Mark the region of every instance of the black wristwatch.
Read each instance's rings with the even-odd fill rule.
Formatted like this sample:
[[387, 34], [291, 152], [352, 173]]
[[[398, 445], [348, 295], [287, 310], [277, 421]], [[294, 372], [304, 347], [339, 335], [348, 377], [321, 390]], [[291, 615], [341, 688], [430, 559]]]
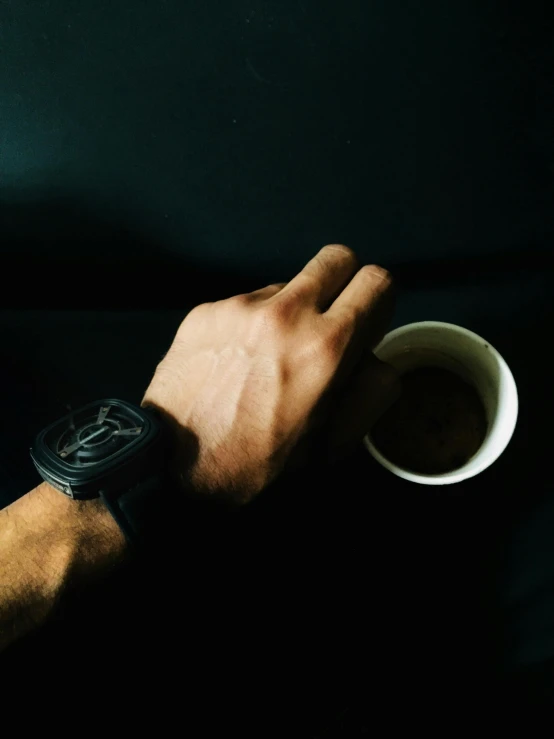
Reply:
[[152, 409], [144, 409], [122, 400], [104, 399], [89, 404], [67, 415], [49, 426], [38, 434], [30, 450], [32, 459], [41, 477], [52, 486], [67, 496], [78, 500], [102, 497], [127, 538], [134, 543], [139, 543], [154, 520], [159, 520], [159, 512], [173, 483], [169, 474], [170, 437], [168, 428], [160, 415]]

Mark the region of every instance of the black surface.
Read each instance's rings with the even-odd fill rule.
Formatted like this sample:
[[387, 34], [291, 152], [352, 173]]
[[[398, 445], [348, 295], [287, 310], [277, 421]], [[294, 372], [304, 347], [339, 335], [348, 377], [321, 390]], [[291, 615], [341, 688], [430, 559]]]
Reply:
[[[259, 499], [237, 529], [207, 525], [194, 544], [187, 536], [176, 538], [177, 551], [132, 579], [116, 582], [111, 589], [74, 604], [68, 616], [14, 652], [8, 665], [55, 663], [59, 670], [70, 669], [77, 646], [83, 660], [119, 653], [134, 690], [147, 690], [152, 711], [171, 684], [148, 677], [163, 670], [168, 659], [186, 660], [203, 684], [211, 680], [212, 670], [222, 671], [216, 694], [230, 703], [225, 714], [233, 725], [269, 715], [307, 727], [358, 726], [399, 702], [413, 710], [431, 710], [429, 700], [460, 709], [460, 699], [468, 711], [485, 698], [489, 708], [499, 695], [513, 689], [518, 704], [552, 696], [554, 648], [552, 599], [548, 596], [554, 579], [554, 559], [549, 543], [554, 521], [552, 515], [548, 424], [554, 410], [548, 389], [550, 370], [539, 351], [553, 323], [549, 274], [474, 276], [471, 287], [456, 282], [401, 291], [394, 325], [429, 318], [454, 322], [480, 332], [500, 350], [514, 371], [521, 401], [518, 427], [506, 453], [480, 477], [442, 490], [428, 490], [396, 479], [374, 463], [364, 449], [336, 469], [311, 467], [301, 476], [287, 478]], [[5, 501], [38, 482], [27, 454], [27, 443], [41, 426], [72, 407], [109, 393], [138, 402], [155, 365], [170, 342], [184, 311], [119, 312], [30, 310], [1, 312], [0, 339], [10, 363], [4, 366], [6, 418], [13, 424], [2, 448], [9, 450], [8, 470], [16, 482], [2, 485]], [[189, 684], [189, 714], [196, 721], [219, 721], [210, 697]], [[252, 704], [246, 714], [238, 701], [244, 687], [237, 673], [259, 676], [249, 688]], [[113, 620], [126, 623], [122, 634], [112, 634]], [[279, 681], [288, 674], [286, 689]]]
[[[552, 407], [548, 342], [552, 332], [552, 237], [554, 221], [554, 125], [553, 10], [539, 2], [424, 3], [300, 2], [106, 3], [23, 1], [0, 3], [0, 207], [2, 282], [0, 323], [4, 386], [4, 450], [8, 455], [4, 502], [36, 482], [26, 449], [36, 430], [73, 407], [106, 395], [138, 400], [186, 309], [198, 301], [289, 278], [324, 243], [341, 240], [357, 249], [363, 261], [383, 262], [397, 275], [401, 288], [396, 324], [425, 319], [456, 322], [482, 334], [501, 351], [514, 371], [521, 401], [519, 426], [506, 454], [485, 474], [442, 495], [399, 482], [371, 463], [364, 450], [345, 468], [288, 481], [253, 507], [241, 536], [223, 540], [238, 557], [201, 561], [218, 587], [194, 579], [198, 563], [162, 578], [163, 567], [80, 606], [94, 627], [84, 642], [78, 625], [62, 622], [11, 655], [10, 665], [58, 665], [70, 671], [76, 650], [84, 661], [109, 663], [117, 652], [136, 686], [169, 690], [165, 663], [193, 664], [184, 693], [173, 690], [150, 703], [151, 712], [183, 705], [213, 718], [213, 695], [239, 696], [224, 718], [231, 724], [263, 705], [264, 729], [301, 706], [310, 726], [352, 724], [356, 731], [380, 711], [390, 718], [414, 702], [429, 716], [440, 700], [462, 703], [511, 688], [515, 702], [552, 697], [552, 591], [550, 446]], [[110, 623], [123, 618], [131, 638], [114, 634]], [[258, 558], [244, 573], [234, 563], [247, 561], [253, 550]], [[369, 490], [353, 483], [360, 475], [372, 475]], [[201, 603], [194, 614], [181, 603]], [[246, 665], [247, 680], [236, 677]]]
[[[22, 284], [31, 266], [43, 275], [45, 290], [39, 297], [47, 305], [155, 307], [176, 303], [180, 281], [193, 266], [219, 270], [223, 287], [237, 277], [284, 279], [324, 243], [342, 240], [358, 250], [363, 259], [393, 265], [430, 259], [478, 256], [534, 247], [549, 250], [554, 223], [552, 13], [547, 4], [509, 2], [385, 3], [273, 0], [185, 3], [172, 0], [115, 4], [107, 2], [21, 0], [0, 4], [2, 28], [0, 76], [1, 179], [0, 200], [4, 260], [11, 276]], [[2, 295], [3, 304], [28, 306], [38, 296], [11, 290]], [[158, 293], [142, 290], [121, 277], [135, 273], [154, 284]], [[56, 281], [57, 267], [63, 270], [62, 286]], [[69, 283], [77, 273], [81, 289]]]

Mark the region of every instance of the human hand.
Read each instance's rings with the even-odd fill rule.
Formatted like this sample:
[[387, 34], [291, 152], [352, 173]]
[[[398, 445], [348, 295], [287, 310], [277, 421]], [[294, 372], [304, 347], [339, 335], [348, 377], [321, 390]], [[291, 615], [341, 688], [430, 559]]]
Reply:
[[397, 394], [398, 379], [394, 370], [377, 359], [371, 351], [385, 333], [393, 309], [391, 276], [378, 266], [359, 267], [354, 253], [345, 246], [325, 246], [288, 284], [271, 285], [251, 293], [197, 306], [184, 319], [167, 354], [159, 365], [141, 404], [157, 408], [175, 430], [178, 476], [191, 491], [238, 503], [247, 502], [277, 477], [285, 467], [305, 455], [316, 435], [324, 458], [347, 450], [360, 439]]

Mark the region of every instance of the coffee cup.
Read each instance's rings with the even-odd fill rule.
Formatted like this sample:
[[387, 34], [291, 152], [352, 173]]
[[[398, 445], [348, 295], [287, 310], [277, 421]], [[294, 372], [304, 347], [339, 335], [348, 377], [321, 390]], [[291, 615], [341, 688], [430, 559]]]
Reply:
[[376, 444], [371, 430], [364, 439], [365, 446], [376, 461], [394, 474], [406, 480], [426, 485], [442, 485], [455, 483], [471, 478], [489, 467], [503, 452], [511, 439], [516, 424], [518, 412], [518, 398], [516, 385], [511, 371], [499, 352], [485, 339], [463, 327], [452, 324], [432, 321], [424, 321], [403, 326], [387, 334], [375, 350], [376, 357], [396, 368], [402, 376], [424, 368], [434, 368], [447, 371], [456, 375], [475, 390], [482, 404], [486, 421], [482, 440], [479, 447], [472, 456], [456, 468], [436, 474], [429, 474], [411, 469], [386, 456]]

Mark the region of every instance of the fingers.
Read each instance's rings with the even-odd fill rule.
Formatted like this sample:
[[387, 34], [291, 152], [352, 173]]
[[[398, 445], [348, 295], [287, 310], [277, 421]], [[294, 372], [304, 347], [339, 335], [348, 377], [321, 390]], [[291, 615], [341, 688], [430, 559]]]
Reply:
[[265, 287], [252, 292], [248, 294], [248, 298], [253, 301], [265, 300], [270, 298], [274, 296], [280, 292], [284, 288], [287, 283], [283, 282], [281, 283], [271, 284]]
[[379, 418], [400, 397], [401, 385], [398, 372], [394, 368], [378, 359], [372, 353], [364, 358], [350, 380], [347, 388], [342, 394], [329, 421], [329, 441], [331, 454], [336, 457], [346, 453], [361, 440]]
[[352, 338], [363, 339], [363, 343], [372, 349], [377, 345], [384, 335], [391, 320], [394, 309], [394, 293], [392, 277], [385, 269], [374, 265], [366, 265], [360, 269], [332, 304], [327, 312], [328, 317], [355, 323], [354, 329], [357, 335]]
[[342, 245], [328, 245], [323, 248], [304, 268], [297, 276], [293, 278], [281, 292], [283, 296], [290, 292], [301, 295], [321, 311], [326, 310], [329, 305], [351, 280], [358, 268], [357, 258], [352, 250]]
[[342, 245], [328, 245], [319, 252], [290, 283], [276, 283], [247, 294], [245, 298], [254, 302], [293, 295], [301, 300], [303, 304], [310, 304], [331, 318], [349, 325], [352, 329], [351, 345], [362, 345], [358, 355], [367, 349], [373, 349], [386, 332], [394, 310], [394, 294], [392, 278], [386, 270], [376, 265], [367, 265], [358, 270], [357, 258], [352, 250]]

